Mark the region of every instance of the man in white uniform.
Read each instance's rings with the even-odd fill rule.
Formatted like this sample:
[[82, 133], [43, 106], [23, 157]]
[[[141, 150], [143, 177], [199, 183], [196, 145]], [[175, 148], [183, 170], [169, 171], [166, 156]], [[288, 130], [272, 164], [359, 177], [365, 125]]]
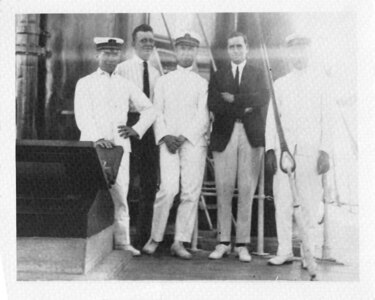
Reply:
[[191, 70], [198, 51], [199, 39], [191, 34], [187, 33], [176, 39], [176, 53], [178, 65], [176, 70], [160, 78], [156, 84], [155, 91], [154, 104], [160, 113], [154, 125], [156, 141], [160, 148], [160, 160], [161, 184], [155, 200], [151, 236], [149, 240], [143, 249], [144, 253], [153, 254], [161, 241], [162, 241], [167, 223], [169, 212], [175, 197], [179, 191], [181, 178], [181, 195], [176, 220], [174, 243], [171, 248], [172, 254], [184, 259], [191, 259], [192, 255], [184, 248], [183, 242], [191, 242], [192, 234], [197, 213], [197, 207], [203, 179], [207, 147], [206, 134], [209, 124], [209, 119], [207, 105], [207, 94], [208, 82]]
[[[129, 140], [130, 136], [141, 138], [146, 131], [154, 122], [156, 115], [151, 103], [141, 90], [132, 83], [114, 72], [116, 67], [120, 60], [123, 40], [116, 38], [94, 38], [97, 51], [98, 69], [91, 74], [80, 79], [77, 83], [75, 94], [74, 107], [76, 122], [81, 132], [80, 141], [91, 141], [104, 148], [111, 148], [115, 145], [123, 146], [124, 150], [116, 181], [110, 189], [115, 209], [114, 238], [115, 248], [129, 251], [136, 256], [141, 253], [131, 246], [129, 230], [129, 213], [127, 201], [129, 178], [129, 153], [131, 149]], [[126, 126], [130, 100], [140, 113], [140, 120], [132, 127]]]
[[[131, 174], [135, 175], [139, 174], [140, 182], [140, 193], [138, 209], [137, 232], [137, 245], [144, 245], [150, 235], [153, 209], [153, 204], [157, 188], [157, 182], [159, 165], [158, 148], [155, 142], [153, 128], [149, 128], [142, 139], [131, 138], [132, 152], [130, 158], [130, 162]], [[118, 73], [138, 86], [152, 102], [155, 83], [161, 74], [148, 62], [153, 51], [155, 42], [152, 28], [146, 24], [141, 24], [134, 29], [132, 34], [134, 51], [135, 52], [133, 57], [119, 64], [117, 68]], [[139, 118], [139, 114], [131, 104], [128, 116], [129, 116], [127, 125], [132, 126]]]
[[[296, 167], [295, 176], [298, 193], [300, 197], [301, 212], [308, 227], [306, 231], [311, 241], [310, 249], [314, 251], [318, 218], [318, 208], [322, 201], [323, 191], [321, 175], [329, 170], [329, 154], [331, 150], [330, 137], [331, 106], [327, 98], [327, 81], [323, 73], [319, 72], [310, 65], [310, 39], [304, 35], [294, 34], [286, 38], [287, 50], [292, 67], [292, 71], [285, 76], [275, 81], [274, 88], [281, 121], [287, 144], [296, 161]], [[278, 167], [280, 154], [280, 147], [274, 117], [273, 106], [271, 102], [268, 113], [266, 129], [266, 170], [275, 174], [273, 188], [276, 212], [276, 219], [278, 242], [278, 248], [277, 255], [269, 260], [270, 265], [279, 265], [291, 262], [293, 258], [292, 243], [292, 230], [293, 202], [287, 174], [283, 173]]]

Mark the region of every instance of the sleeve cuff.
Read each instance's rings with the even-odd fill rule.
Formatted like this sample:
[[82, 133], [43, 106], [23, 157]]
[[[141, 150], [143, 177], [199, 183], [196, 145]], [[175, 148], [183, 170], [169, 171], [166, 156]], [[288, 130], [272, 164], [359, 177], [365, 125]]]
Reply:
[[157, 145], [161, 145], [161, 144], [165, 142], [161, 140], [163, 139], [163, 138], [168, 135], [168, 133], [163, 131], [162, 133], [159, 133], [157, 134], [155, 129], [154, 133], [155, 131], [155, 142]]

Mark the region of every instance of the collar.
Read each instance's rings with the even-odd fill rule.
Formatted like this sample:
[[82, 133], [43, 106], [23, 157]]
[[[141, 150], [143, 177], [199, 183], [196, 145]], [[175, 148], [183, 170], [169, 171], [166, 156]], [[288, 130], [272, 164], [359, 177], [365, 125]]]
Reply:
[[117, 66], [116, 68], [112, 74], [111, 75], [107, 72], [103, 70], [99, 67], [98, 66], [97, 73], [100, 75], [105, 75], [109, 76], [113, 75], [117, 75]]
[[236, 64], [232, 62], [231, 61], [231, 66], [232, 70], [236, 71], [236, 68], [239, 67], [239, 71], [242, 72], [243, 68], [245, 67], [247, 60], [245, 59], [242, 63], [238, 64]]
[[135, 53], [134, 52], [133, 60], [139, 64], [143, 65], [144, 62], [148, 62], [147, 63], [149, 62], [142, 59]]
[[182, 71], [187, 71], [185, 72], [192, 71], [193, 67], [193, 65], [189, 67], [185, 68], [179, 65], [177, 65], [177, 70]]
[[292, 70], [293, 74], [294, 74], [298, 77], [303, 76], [307, 76], [315, 73], [316, 71], [315, 69], [310, 66], [308, 66], [308, 67], [301, 70], [297, 69], [293, 67]]

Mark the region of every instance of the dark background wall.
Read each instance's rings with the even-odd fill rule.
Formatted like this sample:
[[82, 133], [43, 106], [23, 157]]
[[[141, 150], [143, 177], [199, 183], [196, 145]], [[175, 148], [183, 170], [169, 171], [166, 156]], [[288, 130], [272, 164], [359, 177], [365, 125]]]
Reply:
[[[18, 50], [17, 55], [18, 66], [16, 75], [19, 79], [17, 83], [17, 138], [46, 139], [56, 139], [77, 140], [80, 135], [75, 125], [73, 107], [75, 85], [78, 79], [94, 71], [97, 67], [93, 42], [94, 36], [115, 36], [123, 38], [128, 49], [131, 45], [131, 33], [134, 27], [150, 19], [148, 14], [50, 14], [46, 15], [17, 15], [17, 37], [23, 38], [22, 42], [18, 39], [17, 44], [22, 45], [26, 48], [32, 44], [38, 54]], [[208, 34], [209, 42], [216, 62], [218, 66], [227, 59], [226, 48], [226, 36], [237, 28], [249, 37], [250, 54], [255, 64], [260, 64], [258, 49], [259, 43], [259, 35], [255, 26], [254, 14], [244, 13], [237, 14], [231, 13], [221, 13], [217, 14], [202, 14], [201, 18]], [[286, 35], [290, 33], [290, 22], [285, 14], [261, 14], [261, 21], [268, 46], [275, 47], [281, 44]], [[198, 64], [203, 77], [209, 77], [209, 54], [207, 45], [202, 40], [202, 48], [200, 52], [200, 60], [204, 63]], [[277, 50], [273, 55], [271, 60], [276, 78], [286, 72]], [[156, 27], [155, 31], [159, 41], [157, 46], [161, 48], [169, 48], [169, 41], [164, 29]], [[198, 26], [197, 20], [192, 18], [192, 28], [197, 31]], [[175, 18], [173, 23], [168, 25], [173, 28], [179, 25]], [[160, 14], [154, 14], [151, 19], [156, 21]]]
[[46, 60], [47, 77], [45, 82], [46, 96], [45, 100], [46, 120], [46, 124], [44, 134], [44, 139], [78, 139], [79, 135], [72, 116], [75, 85], [79, 78], [85, 76], [94, 71], [97, 67], [95, 56], [95, 49], [93, 46], [93, 38], [96, 36], [117, 36], [123, 38], [126, 44], [130, 44], [132, 25], [136, 23], [141, 23], [145, 21], [145, 16], [141, 14], [134, 15], [124, 14], [76, 14], [72, 15], [47, 15], [46, 29], [50, 34], [47, 45], [52, 54], [50, 58]]

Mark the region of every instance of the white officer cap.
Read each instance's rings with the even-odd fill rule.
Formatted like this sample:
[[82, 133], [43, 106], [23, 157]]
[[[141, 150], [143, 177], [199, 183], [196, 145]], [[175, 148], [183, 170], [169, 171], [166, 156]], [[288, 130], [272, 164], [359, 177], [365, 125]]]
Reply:
[[285, 42], [286, 42], [286, 46], [289, 47], [300, 45], [309, 45], [311, 44], [311, 40], [306, 34], [298, 33], [294, 33], [286, 37]]
[[179, 44], [183, 44], [195, 47], [199, 47], [200, 41], [200, 37], [197, 33], [190, 31], [183, 31], [178, 34], [176, 39], [175, 42], [176, 47]]
[[106, 49], [113, 50], [121, 50], [122, 47], [124, 43], [124, 40], [119, 38], [113, 37], [95, 37], [94, 40], [94, 42], [96, 45], [97, 50], [102, 50]]

